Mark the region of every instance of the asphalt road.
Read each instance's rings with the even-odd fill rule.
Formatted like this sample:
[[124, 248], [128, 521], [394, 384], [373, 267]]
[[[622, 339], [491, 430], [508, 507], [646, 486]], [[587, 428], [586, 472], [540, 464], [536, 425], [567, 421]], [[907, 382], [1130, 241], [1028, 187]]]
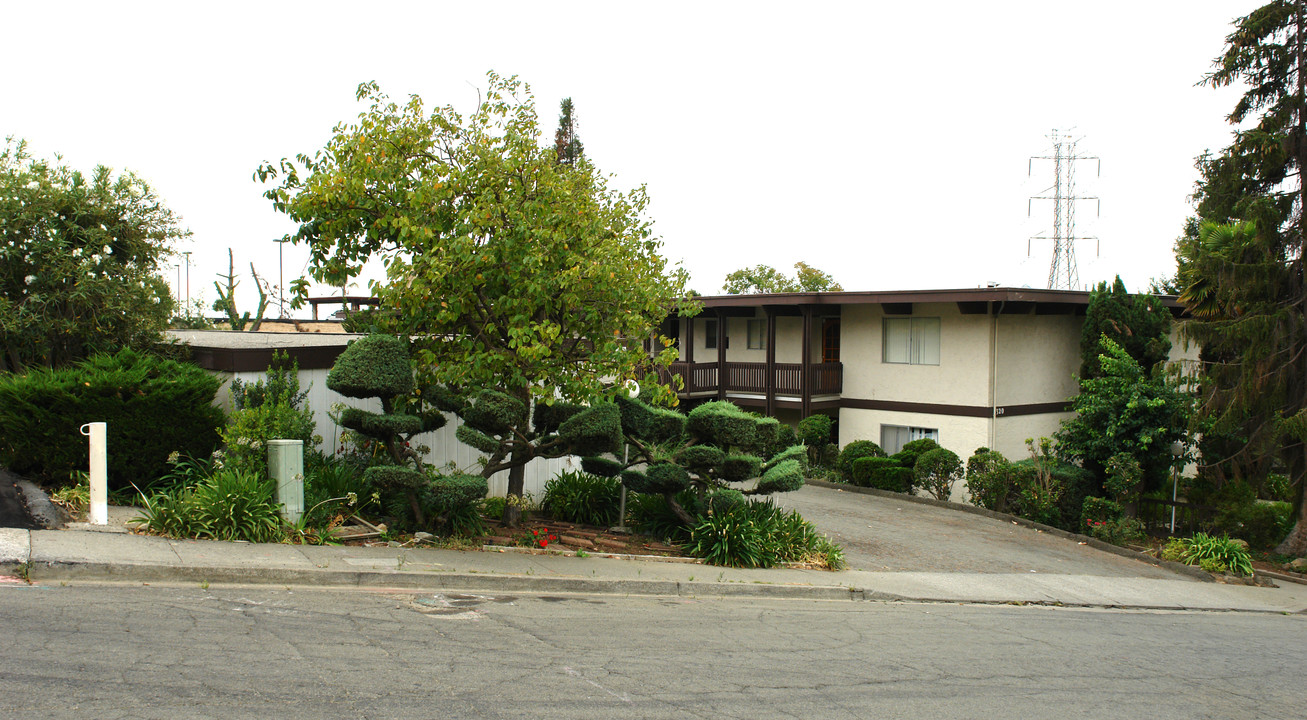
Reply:
[[838, 602], [512, 596], [449, 596], [392, 592], [239, 587], [75, 585], [34, 587], [8, 581], [0, 586], [0, 717], [85, 718], [737, 718], [1183, 718], [1301, 718], [1306, 617], [1262, 614], [1093, 611], [1046, 608]]
[[933, 506], [815, 486], [806, 486], [797, 491], [770, 496], [780, 505], [798, 511], [843, 548], [850, 570], [985, 573], [1042, 573], [1095, 576], [1176, 579], [1175, 573], [1139, 561], [1107, 553], [1067, 539], [1005, 521]]

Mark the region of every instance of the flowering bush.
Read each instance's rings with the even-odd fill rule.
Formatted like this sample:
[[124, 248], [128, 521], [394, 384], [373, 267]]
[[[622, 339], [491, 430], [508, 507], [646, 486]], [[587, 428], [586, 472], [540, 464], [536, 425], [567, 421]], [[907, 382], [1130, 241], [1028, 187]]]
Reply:
[[23, 142], [8, 141], [0, 152], [0, 371], [20, 372], [31, 366], [62, 367], [98, 352], [113, 352], [124, 346], [140, 350], [157, 342], [173, 310], [172, 293], [158, 273], [174, 242], [190, 234], [178, 227], [178, 219], [142, 180], [127, 172], [114, 176], [109, 168], [99, 167], [88, 177], [67, 167], [31, 158]]
[[550, 533], [546, 527], [532, 529], [518, 538], [518, 546], [546, 549], [551, 542], [556, 542], [559, 538], [555, 535]]

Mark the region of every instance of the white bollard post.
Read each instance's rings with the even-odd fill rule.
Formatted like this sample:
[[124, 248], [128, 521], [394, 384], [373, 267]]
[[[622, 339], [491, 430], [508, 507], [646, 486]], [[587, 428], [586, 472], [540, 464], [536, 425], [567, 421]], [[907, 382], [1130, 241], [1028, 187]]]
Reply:
[[93, 422], [82, 425], [80, 429], [82, 434], [89, 437], [89, 491], [90, 501], [89, 518], [91, 524], [108, 525], [107, 500], [107, 459], [106, 422]]

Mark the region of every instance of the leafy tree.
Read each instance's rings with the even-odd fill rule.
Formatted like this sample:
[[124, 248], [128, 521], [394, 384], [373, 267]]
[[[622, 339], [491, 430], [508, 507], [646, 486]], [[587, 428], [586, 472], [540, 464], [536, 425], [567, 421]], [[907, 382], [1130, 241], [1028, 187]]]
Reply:
[[1100, 473], [1114, 456], [1125, 453], [1137, 460], [1144, 472], [1144, 479], [1150, 488], [1160, 486], [1171, 464], [1170, 442], [1183, 439], [1191, 412], [1192, 401], [1157, 367], [1150, 374], [1118, 344], [1105, 337], [1100, 341], [1105, 352], [1100, 357], [1101, 376], [1081, 379], [1080, 392], [1072, 401], [1075, 417], [1065, 422], [1056, 434], [1059, 455]]
[[166, 208], [145, 182], [128, 172], [116, 174], [100, 165], [89, 176], [58, 163], [31, 158], [25, 142], [9, 139], [0, 153], [0, 371], [21, 372], [30, 367], [63, 367], [99, 352], [116, 352], [120, 347], [145, 348], [157, 342], [172, 312], [171, 291], [158, 273], [174, 242], [190, 234], [178, 227], [179, 218]]
[[841, 291], [842, 287], [828, 274], [799, 261], [794, 265], [797, 274], [793, 279], [766, 264], [734, 271], [726, 276], [723, 292], [732, 294]]
[[687, 415], [672, 410], [653, 407], [640, 400], [620, 397], [615, 398], [620, 420], [619, 440], [624, 440], [626, 453], [620, 460], [615, 447], [583, 457], [583, 470], [602, 477], [619, 477], [632, 492], [662, 495], [668, 507], [686, 528], [695, 526], [697, 519], [677, 498], [682, 491], [693, 490], [701, 507], [708, 507], [713, 497], [726, 491], [726, 497], [741, 497], [732, 484], [757, 480], [743, 495], [763, 495], [796, 490], [803, 485], [803, 466], [807, 450], [801, 445], [794, 445], [768, 458], [758, 456], [773, 443], [780, 421], [754, 416], [723, 400], [701, 404]]
[[1227, 119], [1236, 126], [1231, 144], [1217, 154], [1205, 153], [1196, 162], [1201, 175], [1194, 194], [1201, 224], [1197, 233], [1186, 233], [1177, 246], [1182, 295], [1197, 320], [1186, 325], [1186, 335], [1203, 346], [1205, 376], [1197, 422], [1200, 429], [1233, 438], [1222, 457], [1204, 457], [1205, 462], [1243, 467], [1243, 472], [1264, 473], [1276, 459], [1283, 461], [1298, 489], [1295, 505], [1296, 526], [1278, 550], [1284, 553], [1307, 554], [1307, 394], [1307, 285], [1304, 281], [1303, 252], [1307, 185], [1300, 174], [1307, 168], [1307, 25], [1303, 0], [1275, 0], [1239, 19], [1205, 84], [1218, 88], [1238, 83], [1248, 87]]
[[573, 166], [580, 162], [584, 157], [584, 146], [578, 135], [578, 126], [572, 101], [570, 97], [562, 100], [560, 106], [559, 126], [555, 135], [555, 150], [558, 162], [562, 165]]
[[1098, 359], [1103, 350], [1102, 338], [1107, 337], [1120, 346], [1147, 371], [1167, 359], [1171, 347], [1170, 338], [1171, 316], [1169, 311], [1155, 295], [1131, 295], [1118, 275], [1109, 290], [1106, 282], [1100, 283], [1091, 293], [1082, 330], [1081, 344], [1082, 362], [1080, 378], [1096, 377], [1102, 374]]
[[[281, 183], [264, 194], [301, 226], [292, 239], [309, 246], [313, 276], [336, 285], [359, 272], [360, 263], [378, 254], [387, 266], [387, 280], [370, 288], [392, 312], [376, 314], [377, 325], [388, 333], [415, 338], [413, 354], [421, 386], [459, 387], [475, 398], [479, 390], [494, 389], [522, 405], [591, 401], [615, 393], [629, 379], [645, 379], [666, 401], [675, 402], [669, 390], [657, 386], [655, 370], [676, 358], [671, 341], [654, 335], [661, 320], [684, 294], [685, 273], [667, 266], [644, 212], [648, 202], [644, 189], [617, 193], [589, 163], [561, 167], [553, 148], [542, 147], [535, 104], [527, 85], [492, 73], [484, 102], [466, 119], [450, 106], [428, 113], [415, 95], [402, 107], [389, 101], [374, 83], [360, 85], [357, 96], [371, 104], [354, 125], [341, 125], [318, 154], [261, 166], [255, 175], [266, 182], [280, 175]], [[525, 464], [539, 455], [527, 412], [512, 411], [498, 439], [507, 440], [502, 457], [487, 464], [483, 473], [509, 470], [508, 494], [521, 498]], [[515, 522], [520, 505], [509, 502], [505, 519]], [[296, 303], [302, 303], [306, 281], [295, 285]], [[653, 358], [641, 342], [655, 336]]]

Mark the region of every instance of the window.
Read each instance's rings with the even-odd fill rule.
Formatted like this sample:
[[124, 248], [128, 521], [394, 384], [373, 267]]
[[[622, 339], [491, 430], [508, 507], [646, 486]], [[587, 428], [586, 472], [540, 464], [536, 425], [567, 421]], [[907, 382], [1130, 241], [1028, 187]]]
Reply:
[[766, 349], [766, 321], [763, 319], [751, 319], [747, 321], [747, 349]]
[[890, 363], [929, 365], [940, 365], [940, 318], [885, 318], [883, 337], [883, 362]]
[[718, 321], [714, 319], [705, 320], [705, 349], [717, 349]]
[[938, 429], [917, 427], [881, 425], [881, 447], [889, 456], [898, 453], [904, 445], [911, 441], [922, 439], [931, 439], [938, 442]]

